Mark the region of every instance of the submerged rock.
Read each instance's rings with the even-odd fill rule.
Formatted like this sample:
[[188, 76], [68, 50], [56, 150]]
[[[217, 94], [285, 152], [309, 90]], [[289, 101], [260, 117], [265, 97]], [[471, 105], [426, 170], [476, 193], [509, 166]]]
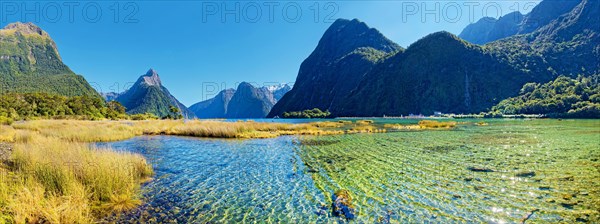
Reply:
[[354, 219], [356, 216], [356, 211], [352, 203], [352, 198], [349, 191], [344, 189], [340, 189], [334, 193], [333, 198], [332, 209], [332, 213], [334, 216], [343, 217], [347, 219]]
[[476, 172], [494, 172], [494, 170], [490, 169], [491, 168], [479, 167], [468, 167], [468, 170]]
[[530, 172], [520, 172], [515, 175], [518, 177], [533, 177], [537, 174], [533, 171], [528, 171]]

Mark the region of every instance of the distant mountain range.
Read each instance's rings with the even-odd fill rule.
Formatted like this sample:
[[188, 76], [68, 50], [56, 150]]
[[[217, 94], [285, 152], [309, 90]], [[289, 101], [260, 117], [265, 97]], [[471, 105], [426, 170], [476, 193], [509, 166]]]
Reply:
[[62, 61], [55, 43], [45, 31], [31, 23], [24, 23], [16, 22], [8, 25], [0, 30], [0, 93], [6, 93], [10, 92], [23, 93], [41, 92], [69, 96], [100, 96], [82, 76], [77, 75], [66, 66]]
[[545, 26], [560, 16], [571, 11], [576, 6], [581, 3], [581, 0], [547, 0], [540, 2], [529, 14], [524, 15], [517, 11], [508, 14], [497, 19], [489, 17], [483, 18], [473, 24], [468, 25], [461, 33], [459, 37], [472, 43], [482, 45], [494, 41], [515, 35], [530, 33], [541, 27]]
[[275, 103], [292, 88], [286, 84], [281, 85], [260, 87], [256, 87], [247, 82], [243, 82], [238, 85], [237, 89], [227, 89], [222, 91], [212, 98], [195, 104], [190, 106], [190, 110], [194, 112], [198, 118], [265, 118]]
[[132, 87], [126, 91], [120, 94], [114, 99], [126, 107], [126, 112], [130, 114], [151, 113], [157, 116], [162, 117], [173, 114], [170, 109], [171, 106], [176, 107], [185, 118], [193, 118], [196, 116], [189, 109], [178, 101], [175, 97], [171, 95], [167, 88], [163, 86], [158, 73], [151, 68], [147, 73], [139, 77], [138, 79]]
[[[395, 116], [413, 114], [432, 114], [437, 111], [448, 113], [477, 113], [487, 111], [502, 100], [517, 95], [522, 86], [528, 82], [546, 83], [561, 74], [573, 76], [597, 74], [599, 70], [600, 53], [598, 1], [563, 2], [546, 0], [539, 4], [523, 20], [531, 21], [536, 20], [537, 24], [523, 23], [516, 28], [506, 24], [506, 35], [513, 35], [517, 32], [529, 32], [529, 34], [512, 36], [482, 46], [471, 44], [447, 32], [440, 32], [429, 35], [416, 42], [404, 50], [375, 30], [356, 20], [338, 20], [330, 26], [313, 52], [302, 64], [294, 88], [275, 105], [268, 117], [281, 116], [283, 112], [299, 111], [316, 108], [330, 111], [333, 116]], [[501, 28], [493, 28], [488, 32], [495, 32]]]

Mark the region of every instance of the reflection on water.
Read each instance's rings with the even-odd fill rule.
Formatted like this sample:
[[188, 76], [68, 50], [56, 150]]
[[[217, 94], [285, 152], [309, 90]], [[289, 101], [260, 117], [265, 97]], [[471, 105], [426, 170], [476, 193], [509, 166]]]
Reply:
[[143, 187], [146, 203], [140, 208], [121, 217], [120, 221], [151, 222], [213, 222], [220, 223], [243, 222], [320, 222], [333, 223], [346, 221], [331, 215], [331, 198], [334, 191], [347, 188], [353, 196], [358, 215], [355, 221], [359, 223], [400, 223], [429, 221], [437, 223], [472, 222], [501, 223], [541, 222], [599, 222], [600, 168], [600, 121], [555, 121], [551, 120], [521, 121], [485, 120], [491, 125], [483, 127], [464, 125], [450, 131], [423, 131], [315, 137], [311, 136], [239, 141], [173, 137], [164, 136], [140, 137], [120, 142], [99, 144], [142, 154], [153, 164], [156, 172], [155, 179]]

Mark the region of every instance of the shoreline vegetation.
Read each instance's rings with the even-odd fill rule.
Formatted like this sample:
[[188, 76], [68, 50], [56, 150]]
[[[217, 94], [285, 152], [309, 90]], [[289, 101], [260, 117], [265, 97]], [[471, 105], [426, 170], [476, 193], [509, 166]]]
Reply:
[[94, 142], [118, 141], [144, 135], [166, 135], [234, 139], [271, 138], [283, 135], [337, 135], [359, 133], [380, 133], [388, 130], [445, 129], [456, 127], [457, 122], [422, 121], [417, 124], [377, 125], [371, 120], [348, 121], [344, 120], [315, 122], [298, 124], [280, 123], [263, 123], [251, 121], [226, 122], [220, 121], [149, 120], [139, 121], [130, 120], [112, 121], [68, 120], [32, 120], [13, 122], [9, 125], [0, 125], [0, 140], [2, 157], [0, 161], [0, 223], [89, 223], [106, 216], [135, 208], [142, 204], [141, 192], [141, 184], [150, 180], [153, 174], [152, 167], [141, 155], [114, 151], [109, 148], [100, 148], [93, 146]]

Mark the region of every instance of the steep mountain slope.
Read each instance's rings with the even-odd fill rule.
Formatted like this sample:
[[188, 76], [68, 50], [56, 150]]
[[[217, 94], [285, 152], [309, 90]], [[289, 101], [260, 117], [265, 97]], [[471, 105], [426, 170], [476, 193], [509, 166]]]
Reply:
[[600, 70], [600, 16], [600, 1], [583, 0], [571, 11], [557, 18], [546, 25], [529, 34], [510, 37], [505, 39], [487, 44], [486, 48], [491, 50], [495, 55], [515, 67], [522, 70], [534, 73], [549, 73], [555, 76], [560, 75], [568, 75], [575, 78], [578, 74], [588, 75], [595, 74]]
[[195, 113], [198, 118], [224, 118], [227, 113], [228, 106], [231, 99], [237, 90], [233, 89], [227, 89], [218, 93], [215, 97], [195, 104], [189, 107], [190, 110]]
[[31, 23], [21, 23], [17, 22], [8, 25], [0, 31], [0, 94], [9, 92], [24, 93], [40, 92], [70, 96], [80, 96], [85, 95], [89, 96], [100, 97], [99, 95], [82, 76], [74, 74], [62, 61], [59, 54], [55, 43], [45, 31]]
[[229, 104], [228, 109], [226, 116], [228, 118], [264, 118], [269, 112], [273, 106], [276, 102], [275, 98], [273, 97], [273, 93], [264, 87], [260, 88], [257, 88], [246, 82], [242, 82], [238, 87]]
[[558, 17], [570, 11], [582, 1], [580, 0], [545, 0], [536, 5], [529, 14], [523, 16], [520, 12], [513, 12], [506, 15], [497, 20], [486, 18], [482, 18], [477, 22], [466, 27], [459, 36], [461, 38], [475, 44], [484, 44], [514, 35], [531, 33], [537, 29], [548, 24]]
[[386, 57], [403, 50], [402, 48], [388, 39], [375, 29], [369, 28], [366, 24], [355, 19], [353, 20], [337, 19], [327, 30], [312, 53], [301, 65], [294, 87], [275, 105], [269, 114], [268, 117], [280, 116], [285, 112], [318, 108], [325, 110], [337, 107], [358, 84], [372, 67]]
[[490, 17], [485, 17], [474, 23], [470, 24], [466, 27], [462, 31], [459, 36], [461, 38], [475, 44], [484, 44], [489, 42], [489, 34], [494, 28], [494, 26], [498, 20], [494, 18]]
[[194, 113], [182, 104], [173, 96], [169, 92], [162, 84], [157, 72], [151, 68], [146, 74], [141, 76], [131, 88], [118, 96], [115, 100], [119, 102], [126, 107], [127, 113], [132, 114], [147, 113], [151, 113], [160, 117], [163, 117], [169, 115], [173, 115], [170, 110], [171, 106], [177, 107], [185, 118], [191, 118], [195, 117]]
[[293, 88], [290, 85], [286, 84], [280, 84], [282, 85], [268, 86], [263, 88], [267, 88], [270, 92], [271, 91], [275, 100], [278, 101], [288, 92]]
[[413, 114], [432, 114], [436, 111], [458, 113], [476, 113], [488, 109], [503, 99], [515, 95], [524, 83], [533, 79], [545, 79], [541, 77], [534, 77], [516, 69], [498, 60], [479, 46], [470, 44], [447, 32], [438, 32], [425, 37], [410, 46], [404, 53], [395, 55], [380, 64], [364, 79], [339, 110], [332, 110], [335, 116], [395, 116]]

